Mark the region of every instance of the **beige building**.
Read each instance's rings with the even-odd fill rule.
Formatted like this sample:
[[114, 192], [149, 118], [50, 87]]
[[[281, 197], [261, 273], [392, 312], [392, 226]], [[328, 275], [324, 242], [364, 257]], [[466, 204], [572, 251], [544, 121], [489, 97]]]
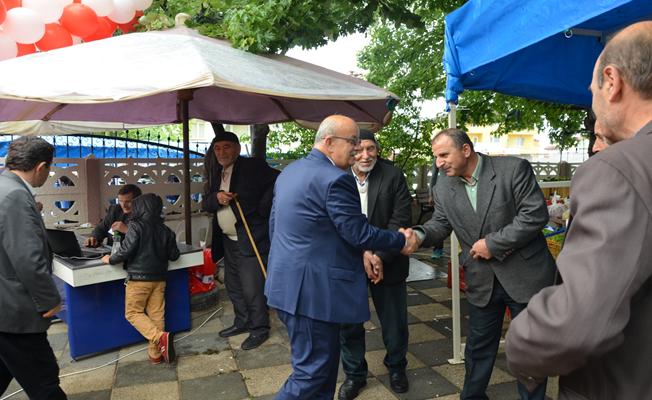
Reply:
[[542, 150], [538, 137], [538, 132], [534, 130], [526, 130], [513, 132], [497, 137], [490, 134], [498, 127], [495, 125], [480, 127], [472, 126], [468, 128], [468, 135], [473, 142], [476, 149], [481, 152], [494, 155], [501, 154], [520, 155], [539, 154]]

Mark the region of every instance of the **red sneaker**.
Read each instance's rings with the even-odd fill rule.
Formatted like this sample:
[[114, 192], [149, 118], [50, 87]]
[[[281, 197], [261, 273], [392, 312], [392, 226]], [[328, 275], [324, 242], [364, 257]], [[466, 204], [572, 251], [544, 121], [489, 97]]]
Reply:
[[173, 334], [168, 332], [164, 332], [160, 338], [158, 344], [159, 350], [165, 362], [170, 363], [175, 360], [175, 352], [174, 347]]

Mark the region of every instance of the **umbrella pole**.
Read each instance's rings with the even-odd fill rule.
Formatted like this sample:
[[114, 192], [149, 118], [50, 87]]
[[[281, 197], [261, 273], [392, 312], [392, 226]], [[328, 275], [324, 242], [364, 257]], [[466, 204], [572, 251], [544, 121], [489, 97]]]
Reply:
[[183, 145], [183, 204], [185, 224], [185, 240], [187, 245], [192, 245], [192, 232], [191, 211], [192, 205], [190, 195], [190, 184], [191, 178], [190, 174], [189, 139], [190, 134], [189, 129], [189, 101], [193, 99], [193, 94], [191, 90], [182, 90], [178, 92], [178, 99], [179, 111], [182, 123]]
[[[450, 364], [460, 364], [464, 362], [464, 353], [463, 346], [461, 342], [461, 331], [460, 292], [459, 269], [459, 243], [455, 233], [451, 233], [451, 252], [450, 256], [451, 262], [452, 286], [452, 312], [453, 334], [453, 358], [448, 360]], [[450, 110], [449, 115], [449, 128], [456, 128], [456, 104], [450, 101], [449, 106]]]

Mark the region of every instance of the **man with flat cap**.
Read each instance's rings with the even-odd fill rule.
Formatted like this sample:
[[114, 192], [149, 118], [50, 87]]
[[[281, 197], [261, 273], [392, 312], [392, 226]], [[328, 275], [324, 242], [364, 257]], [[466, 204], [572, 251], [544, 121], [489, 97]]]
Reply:
[[[360, 149], [355, 157], [355, 163], [350, 170], [355, 179], [360, 198], [362, 212], [373, 226], [383, 229], [397, 230], [411, 224], [411, 198], [403, 171], [392, 165], [389, 161], [379, 158], [380, 147], [373, 133], [369, 131], [360, 129]], [[390, 374], [390, 386], [394, 392], [400, 393], [408, 391], [408, 380], [406, 375], [408, 340], [407, 297], [406, 279], [409, 273], [409, 258], [403, 254], [377, 250], [373, 255], [378, 256], [383, 265], [383, 280], [371, 279], [369, 286], [375, 309], [379, 318], [386, 352], [384, 363]], [[342, 324], [340, 332], [342, 366], [347, 378], [339, 389], [338, 400], [350, 400], [356, 397], [361, 388], [365, 386], [368, 368], [365, 358], [365, 331], [363, 323]]]
[[241, 345], [242, 350], [249, 350], [258, 347], [269, 338], [269, 319], [264, 290], [264, 275], [243, 221], [236, 205], [236, 195], [241, 207], [252, 236], [263, 263], [266, 263], [270, 246], [269, 231], [269, 217], [272, 201], [274, 183], [279, 172], [268, 165], [264, 160], [239, 156], [241, 148], [238, 137], [233, 132], [219, 131], [210, 145], [215, 158], [207, 167], [208, 180], [203, 201], [204, 210], [213, 213], [212, 254], [214, 262], [224, 257], [225, 265], [225, 285], [234, 309], [235, 317], [233, 325], [219, 332], [220, 336], [224, 338], [248, 332], [249, 335]]

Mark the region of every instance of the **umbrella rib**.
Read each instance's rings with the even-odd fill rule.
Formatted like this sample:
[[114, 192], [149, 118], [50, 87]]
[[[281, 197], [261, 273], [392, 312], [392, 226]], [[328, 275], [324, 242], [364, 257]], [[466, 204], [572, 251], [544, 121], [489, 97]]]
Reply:
[[41, 120], [46, 122], [50, 120], [54, 114], [64, 108], [67, 104], [63, 103], [60, 103], [57, 105], [48, 112]]

